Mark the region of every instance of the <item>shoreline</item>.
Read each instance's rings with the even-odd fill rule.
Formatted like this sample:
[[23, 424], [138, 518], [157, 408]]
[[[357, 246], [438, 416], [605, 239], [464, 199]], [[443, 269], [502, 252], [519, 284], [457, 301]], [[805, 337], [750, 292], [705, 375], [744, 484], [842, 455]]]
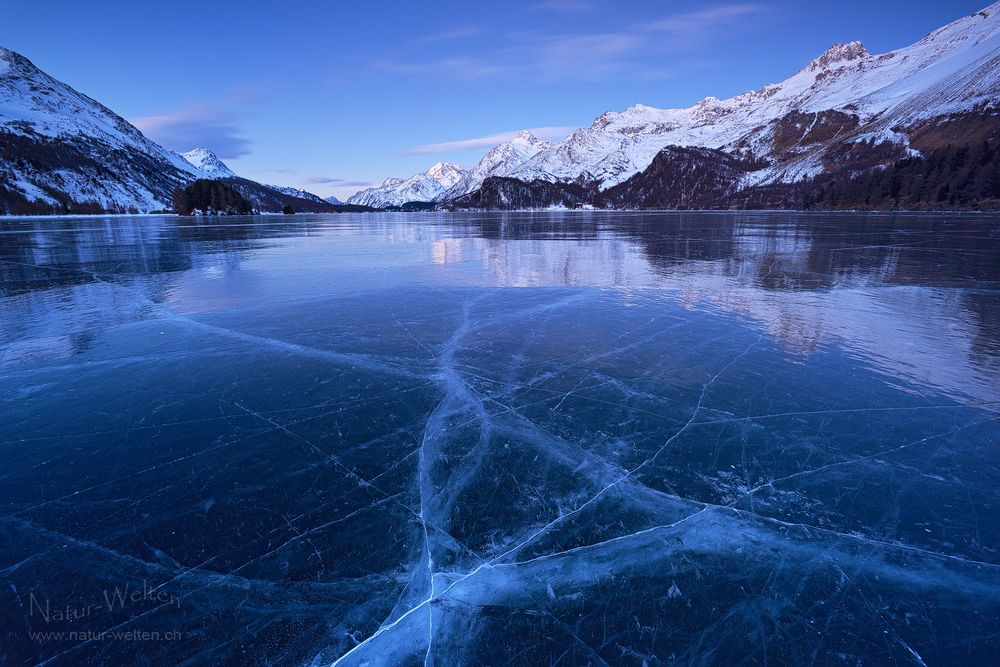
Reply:
[[955, 209], [933, 210], [906, 209], [882, 211], [858, 209], [823, 210], [788, 209], [593, 209], [544, 208], [540, 209], [474, 209], [407, 211], [366, 211], [337, 213], [303, 212], [290, 215], [279, 213], [263, 213], [240, 215], [186, 216], [175, 213], [150, 213], [56, 214], [22, 215], [0, 214], [0, 221], [17, 220], [44, 220], [126, 218], [174, 218], [194, 220], [209, 220], [223, 218], [292, 218], [306, 216], [334, 215], [338, 216], [350, 213], [361, 215], [392, 215], [415, 216], [444, 214], [505, 213], [541, 213], [617, 215], [626, 214], [636, 215], [649, 214], [775, 214], [836, 215], [841, 214], [864, 215], [894, 215], [899, 214], [940, 215], [1000, 216], [1000, 211]]

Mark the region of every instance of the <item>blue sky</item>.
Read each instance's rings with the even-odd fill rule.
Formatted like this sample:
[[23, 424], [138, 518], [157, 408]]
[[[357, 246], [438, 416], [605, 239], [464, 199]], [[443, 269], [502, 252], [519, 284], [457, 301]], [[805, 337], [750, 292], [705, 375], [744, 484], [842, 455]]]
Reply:
[[141, 127], [148, 136], [177, 151], [203, 145], [218, 152], [236, 172], [256, 180], [306, 188], [319, 194], [343, 196], [388, 176], [407, 176], [442, 160], [470, 166], [503, 135], [530, 127], [553, 139], [605, 112], [639, 103], [660, 107], [687, 106], [708, 95], [726, 97], [787, 77], [834, 42], [860, 39], [875, 53], [911, 44], [933, 29], [989, 3], [955, 0], [728, 1], [529, 0], [498, 2], [273, 2], [208, 0], [163, 2], [8, 0], [0, 24], [0, 44], [18, 51], [55, 77], [92, 96]]

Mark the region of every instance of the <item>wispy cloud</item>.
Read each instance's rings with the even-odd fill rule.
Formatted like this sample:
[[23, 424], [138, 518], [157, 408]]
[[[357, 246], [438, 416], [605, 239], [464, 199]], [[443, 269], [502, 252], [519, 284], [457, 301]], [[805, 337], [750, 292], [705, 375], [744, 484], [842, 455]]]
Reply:
[[[502, 45], [494, 49], [458, 52], [445, 58], [422, 60], [417, 56], [378, 61], [371, 66], [374, 70], [411, 76], [435, 77], [469, 81], [488, 78], [515, 76], [537, 81], [568, 81], [605, 80], [619, 75], [637, 78], [662, 78], [670, 75], [669, 67], [664, 67], [664, 57], [668, 54], [701, 49], [725, 33], [754, 29], [770, 11], [763, 4], [738, 2], [708, 7], [694, 11], [662, 15], [643, 22], [610, 27], [598, 32], [553, 32], [535, 28], [506, 34]], [[566, 11], [596, 8], [594, 3], [577, 0], [551, 0], [534, 4], [531, 8]]]
[[597, 3], [591, 0], [543, 0], [532, 5], [530, 8], [535, 11], [548, 11], [568, 13], [572, 13], [589, 11], [596, 8]]
[[730, 26], [742, 19], [763, 14], [768, 10], [761, 4], [728, 4], [690, 12], [671, 15], [646, 23], [641, 27], [646, 31], [662, 33], [667, 33], [674, 37], [682, 37], [686, 39], [700, 38], [721, 28]]
[[[518, 131], [510, 131], [472, 138], [424, 145], [404, 150], [403, 154], [429, 154], [459, 151], [475, 149], [490, 148], [500, 143], [512, 140]], [[528, 130], [534, 135], [543, 139], [562, 139], [577, 128], [569, 127], [539, 127]]]
[[207, 147], [223, 159], [238, 158], [248, 153], [251, 142], [243, 136], [233, 114], [207, 104], [196, 104], [175, 112], [132, 119], [130, 122], [151, 139], [170, 149], [183, 152], [198, 147]]
[[641, 36], [630, 32], [606, 33], [552, 37], [546, 36], [525, 36], [523, 41], [528, 49], [533, 53], [532, 60], [536, 74], [545, 80], [562, 78], [568, 75], [577, 78], [600, 79], [629, 69], [629, 58], [643, 49], [643, 40]]
[[479, 28], [473, 27], [461, 27], [454, 29], [423, 35], [414, 40], [413, 44], [418, 45], [422, 45], [460, 40], [480, 35], [483, 31]]
[[489, 62], [485, 60], [474, 58], [446, 58], [438, 60], [419, 62], [409, 61], [405, 62], [386, 60], [377, 62], [373, 65], [373, 69], [386, 72], [407, 75], [433, 75], [464, 79], [474, 79], [512, 72], [512, 66], [501, 62]]
[[367, 181], [354, 180], [321, 176], [311, 176], [302, 179], [298, 182], [302, 185], [328, 185], [334, 187], [368, 187], [373, 184]]

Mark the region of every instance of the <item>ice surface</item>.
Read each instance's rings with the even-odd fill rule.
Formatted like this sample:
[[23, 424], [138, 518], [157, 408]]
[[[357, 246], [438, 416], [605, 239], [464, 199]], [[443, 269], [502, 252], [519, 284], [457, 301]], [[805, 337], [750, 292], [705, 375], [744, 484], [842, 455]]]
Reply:
[[997, 664], [1000, 620], [1000, 218], [985, 216], [731, 214], [469, 214], [297, 216], [294, 220], [224, 219], [203, 224], [169, 217], [0, 221], [0, 609], [8, 664], [440, 664], [540, 665], [605, 664]]

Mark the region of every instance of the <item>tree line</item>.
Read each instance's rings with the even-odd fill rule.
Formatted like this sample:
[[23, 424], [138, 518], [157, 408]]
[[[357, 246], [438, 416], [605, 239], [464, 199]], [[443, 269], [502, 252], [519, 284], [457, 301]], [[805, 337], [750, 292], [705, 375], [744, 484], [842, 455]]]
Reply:
[[250, 202], [237, 191], [218, 180], [200, 179], [183, 188], [177, 188], [173, 195], [173, 207], [175, 212], [181, 215], [191, 215], [198, 211], [204, 214], [215, 215], [234, 215], [249, 214], [253, 212], [253, 208]]

